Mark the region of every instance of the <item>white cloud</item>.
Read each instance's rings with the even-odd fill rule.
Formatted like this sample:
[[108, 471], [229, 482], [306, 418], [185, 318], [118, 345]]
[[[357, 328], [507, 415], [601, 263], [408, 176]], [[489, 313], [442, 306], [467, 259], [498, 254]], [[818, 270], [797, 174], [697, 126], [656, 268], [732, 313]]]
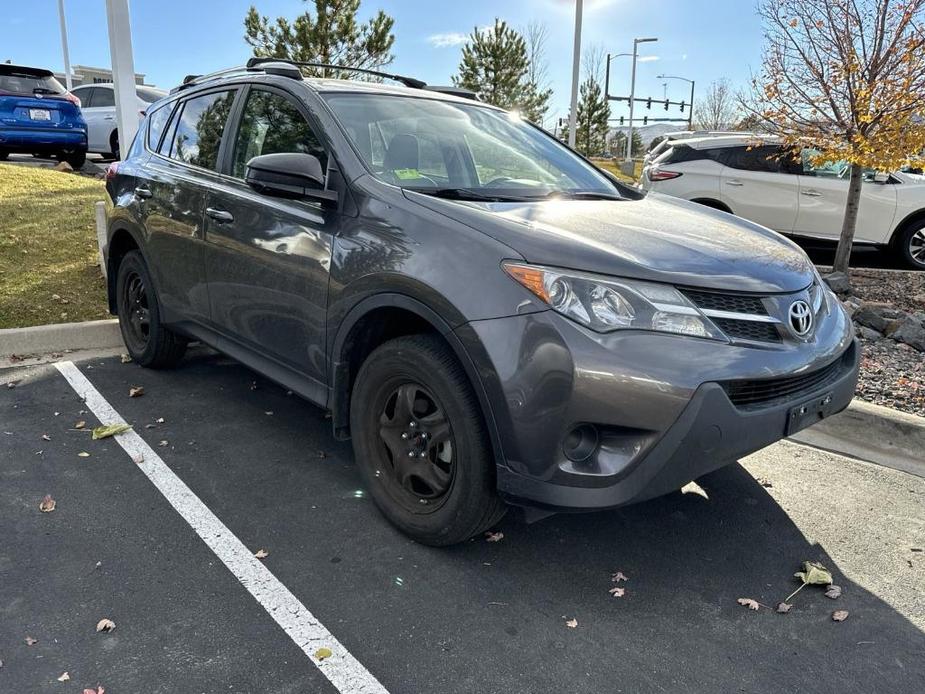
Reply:
[[446, 33], [440, 33], [429, 36], [427, 40], [431, 45], [438, 48], [451, 47], [463, 44], [467, 39], [467, 35], [456, 32], [448, 32]]
[[652, 62], [660, 60], [660, 56], [654, 55], [649, 55], [645, 56], [640, 56], [637, 58], [638, 62]]

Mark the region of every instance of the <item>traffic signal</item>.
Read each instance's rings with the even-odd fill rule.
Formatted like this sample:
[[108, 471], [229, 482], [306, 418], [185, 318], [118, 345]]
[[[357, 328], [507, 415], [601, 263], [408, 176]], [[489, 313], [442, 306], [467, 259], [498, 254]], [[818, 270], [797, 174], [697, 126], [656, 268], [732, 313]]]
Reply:
[[649, 109], [651, 109], [652, 101], [651, 97], [650, 96], [647, 100], [646, 108]]
[[685, 108], [685, 103], [683, 100], [680, 104], [680, 109], [681, 113], [683, 113]]
[[624, 118], [622, 115], [619, 119], [621, 127], [622, 126], [624, 125]]
[[643, 124], [646, 125], [647, 125], [648, 117], [649, 116], [644, 116], [643, 119]]
[[669, 110], [669, 100], [666, 99], [664, 103], [664, 110], [667, 111]]

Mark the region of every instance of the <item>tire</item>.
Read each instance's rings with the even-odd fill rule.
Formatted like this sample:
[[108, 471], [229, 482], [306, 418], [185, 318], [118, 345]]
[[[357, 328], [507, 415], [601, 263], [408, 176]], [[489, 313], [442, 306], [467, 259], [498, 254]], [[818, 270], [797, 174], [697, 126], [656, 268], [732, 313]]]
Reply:
[[76, 170], [80, 169], [84, 166], [86, 159], [86, 151], [80, 151], [65, 155], [65, 159], [72, 168]]
[[920, 220], [910, 224], [896, 235], [894, 243], [894, 252], [900, 261], [908, 267], [920, 270], [925, 270], [925, 220]]
[[0, 151], [0, 161], [5, 161], [8, 159], [9, 153], [5, 151]]
[[114, 130], [111, 134], [109, 140], [112, 157], [116, 160], [120, 160], [120, 153], [118, 131]]
[[481, 411], [469, 380], [448, 346], [438, 337], [429, 334], [395, 338], [374, 350], [359, 369], [351, 398], [350, 423], [355, 457], [366, 486], [380, 510], [390, 522], [415, 541], [432, 546], [445, 546], [462, 542], [488, 529], [502, 518], [507, 507], [497, 494], [493, 455]]
[[140, 252], [135, 250], [126, 254], [118, 267], [116, 283], [116, 299], [120, 328], [128, 353], [136, 363], [149, 368], [169, 368], [176, 365], [184, 355], [188, 340], [167, 328], [161, 323], [159, 306], [147, 267]]

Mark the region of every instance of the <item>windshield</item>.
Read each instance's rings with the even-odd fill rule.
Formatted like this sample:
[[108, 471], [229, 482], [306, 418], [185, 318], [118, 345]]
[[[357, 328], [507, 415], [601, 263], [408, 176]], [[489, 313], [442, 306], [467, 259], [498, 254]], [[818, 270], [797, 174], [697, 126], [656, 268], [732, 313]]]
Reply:
[[323, 95], [371, 172], [383, 181], [411, 190], [447, 197], [482, 200], [529, 200], [561, 195], [565, 196], [619, 198], [619, 192], [606, 176], [562, 145], [515, 115], [477, 105], [405, 96], [333, 93]]

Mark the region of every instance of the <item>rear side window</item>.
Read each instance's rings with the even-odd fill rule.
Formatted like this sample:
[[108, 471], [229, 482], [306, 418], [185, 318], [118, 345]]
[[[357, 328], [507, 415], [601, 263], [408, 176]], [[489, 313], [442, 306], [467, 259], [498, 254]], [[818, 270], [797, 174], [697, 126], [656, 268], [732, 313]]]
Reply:
[[0, 93], [23, 95], [43, 94], [56, 95], [64, 94], [66, 90], [54, 76], [24, 70], [9, 66], [0, 66]]
[[254, 157], [274, 153], [306, 153], [318, 157], [324, 172], [327, 166], [327, 156], [319, 140], [305, 118], [290, 100], [278, 93], [253, 88], [248, 94], [235, 141], [232, 176], [244, 178], [247, 162]]
[[114, 107], [115, 105], [113, 89], [109, 88], [98, 87], [93, 89], [93, 92], [90, 104], [91, 107]]
[[691, 161], [704, 160], [719, 161], [721, 156], [722, 149], [696, 149], [684, 144], [675, 144], [665, 153], [660, 156], [657, 160], [657, 164], [674, 164]]
[[211, 93], [191, 98], [183, 103], [175, 124], [169, 156], [181, 162], [216, 171], [222, 137], [235, 94], [234, 90]]
[[724, 156], [724, 163], [731, 168], [747, 171], [771, 173], [779, 173], [783, 172], [782, 161], [782, 151], [780, 147], [766, 145], [753, 147], [745, 146], [728, 148]]
[[149, 113], [147, 119], [148, 123], [147, 138], [148, 148], [156, 152], [170, 115], [173, 109], [174, 104], [169, 104], [159, 108]]

